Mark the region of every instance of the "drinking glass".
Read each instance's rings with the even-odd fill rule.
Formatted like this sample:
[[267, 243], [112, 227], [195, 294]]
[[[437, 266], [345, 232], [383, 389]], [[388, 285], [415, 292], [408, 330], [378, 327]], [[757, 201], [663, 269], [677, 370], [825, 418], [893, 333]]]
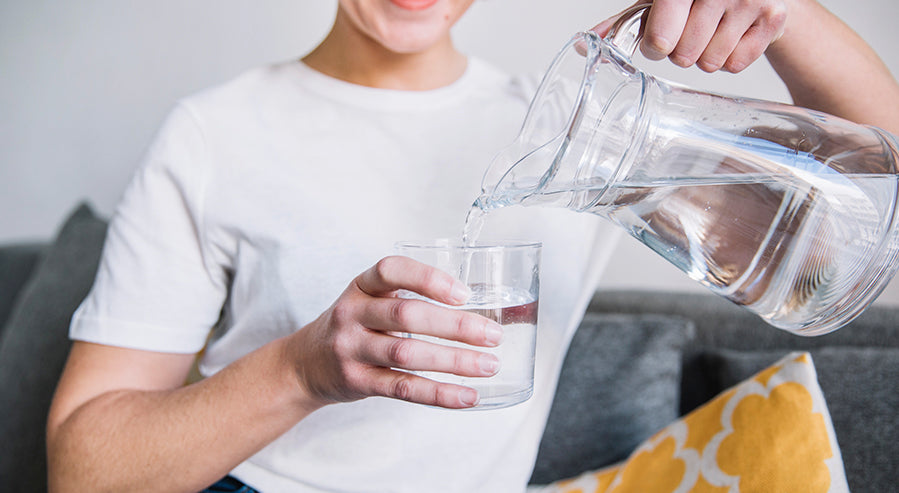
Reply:
[[496, 355], [500, 362], [500, 370], [492, 377], [469, 377], [440, 372], [422, 371], [414, 373], [436, 381], [457, 384], [475, 389], [479, 394], [479, 404], [472, 409], [495, 409], [511, 406], [525, 401], [532, 395], [533, 387], [539, 289], [539, 270], [541, 246], [539, 242], [512, 241], [468, 244], [452, 240], [437, 240], [424, 242], [400, 242], [395, 245], [396, 254], [409, 257], [447, 272], [466, 284], [472, 293], [467, 302], [460, 306], [445, 305], [409, 292], [401, 293], [405, 297], [420, 299], [453, 309], [469, 311], [486, 317], [503, 325], [503, 341], [495, 348], [481, 347], [420, 334], [410, 334], [409, 337], [447, 346], [467, 348]]

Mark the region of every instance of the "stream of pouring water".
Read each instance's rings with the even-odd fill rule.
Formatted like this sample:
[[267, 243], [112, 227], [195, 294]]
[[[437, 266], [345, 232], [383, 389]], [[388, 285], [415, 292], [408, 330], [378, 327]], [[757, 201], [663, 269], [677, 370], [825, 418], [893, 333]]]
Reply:
[[[462, 247], [467, 248], [474, 247], [476, 244], [484, 225], [484, 217], [485, 213], [478, 205], [478, 201], [475, 201], [466, 216], [462, 232]], [[462, 253], [460, 264], [459, 280], [466, 284], [468, 284], [472, 252], [470, 249], [464, 249]]]
[[484, 221], [485, 211], [478, 206], [480, 201], [476, 201], [471, 207], [466, 217], [462, 232], [462, 242], [463, 246], [470, 247], [475, 245], [479, 237], [484, 225]]

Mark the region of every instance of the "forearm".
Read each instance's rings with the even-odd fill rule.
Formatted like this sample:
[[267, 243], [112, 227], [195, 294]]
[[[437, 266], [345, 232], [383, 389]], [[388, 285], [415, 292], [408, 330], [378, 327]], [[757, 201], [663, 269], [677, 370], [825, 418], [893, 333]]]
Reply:
[[48, 444], [51, 492], [76, 491], [197, 491], [209, 485], [283, 433], [315, 409], [299, 390], [295, 376], [283, 363], [283, 341], [278, 340], [239, 360], [215, 375], [192, 385], [172, 390], [156, 391], [122, 390], [105, 393], [85, 403], [59, 424], [48, 430]]
[[180, 388], [191, 362], [190, 355], [150, 352], [76, 341], [56, 390], [47, 425], [50, 487], [53, 493], [72, 491], [195, 491], [205, 488], [319, 408], [327, 404], [380, 396], [447, 408], [467, 408], [476, 405], [478, 394], [472, 388], [430, 380], [404, 370], [443, 372], [472, 377], [492, 377], [500, 365], [495, 356], [471, 349], [427, 343], [393, 333], [417, 333], [481, 347], [495, 347], [501, 338], [502, 327], [483, 316], [430, 303], [395, 297], [397, 290], [407, 290], [444, 304], [461, 305], [470, 293], [464, 285], [449, 274], [407, 257], [386, 257], [352, 281], [334, 304], [312, 323], [245, 356], [213, 376], [190, 386]]
[[899, 86], [888, 69], [866, 42], [844, 23], [814, 0], [794, 0], [788, 3], [789, 12], [783, 36], [769, 47], [766, 54], [771, 64], [785, 83], [794, 101], [798, 105], [836, 115], [856, 122], [875, 125], [899, 135]]

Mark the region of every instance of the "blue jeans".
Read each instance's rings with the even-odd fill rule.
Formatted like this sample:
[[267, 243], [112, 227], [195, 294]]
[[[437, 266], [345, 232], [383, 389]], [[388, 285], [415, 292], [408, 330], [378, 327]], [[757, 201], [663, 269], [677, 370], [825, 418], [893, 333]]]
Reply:
[[214, 484], [198, 493], [259, 493], [258, 491], [246, 485], [237, 479], [230, 476], [226, 476]]

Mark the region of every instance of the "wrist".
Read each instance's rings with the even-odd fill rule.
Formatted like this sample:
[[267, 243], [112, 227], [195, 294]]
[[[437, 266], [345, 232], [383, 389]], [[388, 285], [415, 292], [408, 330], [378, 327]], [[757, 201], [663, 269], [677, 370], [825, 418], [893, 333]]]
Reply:
[[814, 38], [816, 34], [814, 27], [818, 24], [822, 12], [827, 12], [816, 0], [783, 0], [786, 8], [786, 16], [782, 34], [770, 44], [766, 53], [770, 56], [772, 52], [776, 53], [781, 50], [788, 50], [797, 43], [800, 45]]
[[274, 362], [275, 368], [274, 372], [277, 376], [280, 392], [287, 400], [286, 404], [292, 408], [302, 413], [301, 418], [325, 406], [329, 403], [319, 399], [307, 388], [296, 361], [298, 352], [296, 348], [297, 344], [301, 344], [296, 333], [276, 340], [271, 343], [275, 348], [276, 357]]

